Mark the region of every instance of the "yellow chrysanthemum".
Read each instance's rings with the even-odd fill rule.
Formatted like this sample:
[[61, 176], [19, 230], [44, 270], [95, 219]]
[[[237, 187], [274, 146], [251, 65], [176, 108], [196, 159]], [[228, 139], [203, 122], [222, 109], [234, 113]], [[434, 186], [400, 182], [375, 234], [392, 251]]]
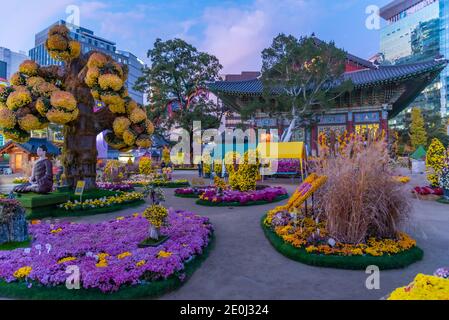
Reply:
[[8, 98], [6, 102], [7, 107], [12, 110], [17, 110], [17, 109], [26, 105], [32, 102], [32, 98], [30, 92], [25, 89], [21, 89], [23, 90], [18, 90], [11, 93]]
[[13, 111], [5, 107], [1, 107], [0, 110], [0, 127], [12, 129], [16, 125], [17, 121], [16, 117]]
[[31, 60], [25, 60], [19, 67], [19, 72], [20, 72], [31, 77], [37, 75], [39, 68], [38, 64], [35, 62]]
[[172, 252], [165, 251], [161, 250], [158, 254], [158, 258], [167, 258], [171, 256], [172, 254]]
[[100, 93], [96, 90], [91, 90], [91, 93], [92, 97], [96, 100], [100, 100], [101, 98]]
[[26, 131], [37, 130], [39, 130], [45, 128], [48, 124], [49, 123], [44, 123], [40, 121], [37, 117], [31, 114], [28, 114], [18, 119], [18, 123], [21, 128]]
[[36, 102], [36, 110], [43, 116], [45, 116], [49, 109], [49, 108], [46, 104], [42, 98], [39, 98]]
[[87, 64], [88, 68], [92, 68], [95, 67], [100, 68], [104, 66], [107, 62], [108, 60], [106, 56], [100, 53], [96, 52], [90, 56]]
[[138, 107], [137, 103], [133, 100], [130, 99], [127, 104], [126, 107], [126, 112], [129, 114], [131, 114], [132, 111], [138, 108]]
[[69, 47], [71, 59], [75, 59], [79, 57], [81, 52], [81, 46], [79, 42], [77, 41], [70, 41], [69, 43]]
[[145, 111], [139, 108], [137, 108], [133, 110], [130, 115], [130, 120], [134, 123], [139, 123], [146, 120], [147, 119], [147, 115], [146, 115]]
[[103, 90], [108, 90], [119, 91], [123, 86], [123, 82], [121, 78], [116, 75], [112, 74], [103, 74], [105, 75], [101, 75], [98, 79], [98, 82], [100, 86]]
[[64, 264], [62, 263], [74, 261], [78, 258], [71, 256], [70, 257], [66, 257], [59, 260], [58, 261], [57, 263], [60, 264]]
[[136, 263], [136, 267], [140, 267], [144, 265], [145, 265], [146, 261], [145, 260], [141, 260]]
[[150, 148], [152, 144], [152, 143], [151, 139], [147, 138], [141, 138], [139, 137], [136, 141], [136, 145], [141, 148]]
[[122, 137], [125, 130], [128, 129], [131, 124], [131, 122], [128, 118], [124, 117], [118, 117], [114, 120], [113, 124], [113, 128], [114, 132], [118, 137]]
[[146, 130], [147, 134], [151, 134], [150, 135], [154, 133], [154, 127], [153, 123], [149, 120], [146, 120]]
[[60, 124], [63, 125], [71, 121], [72, 121], [74, 116], [72, 112], [65, 112], [65, 111], [52, 108], [52, 109], [47, 112], [46, 116], [49, 121], [56, 124]]
[[13, 276], [18, 279], [27, 278], [32, 271], [32, 267], [30, 266], [26, 266], [21, 268], [20, 268], [14, 272]]
[[27, 84], [25, 79], [20, 73], [16, 72], [11, 76], [10, 81], [11, 85], [15, 86], [19, 86]]
[[123, 69], [120, 64], [115, 61], [113, 61], [112, 64], [114, 68], [118, 73], [120, 78], [124, 81], [127, 79], [124, 79], [124, 74]]
[[38, 95], [48, 98], [50, 98], [53, 93], [61, 90], [58, 88], [53, 84], [46, 82], [39, 84], [35, 90], [40, 94]]
[[132, 256], [132, 253], [130, 252], [125, 252], [120, 254], [116, 257], [119, 259], [123, 259], [127, 257]]
[[93, 87], [97, 84], [100, 73], [99, 74], [99, 69], [96, 67], [91, 67], [93, 68], [89, 68], [86, 74], [85, 81], [85, 82], [89, 87]]
[[67, 50], [68, 46], [68, 42], [66, 38], [63, 36], [59, 34], [54, 34], [50, 36], [49, 36], [47, 40], [47, 47], [49, 50], [53, 50], [62, 51]]
[[136, 136], [131, 130], [127, 129], [126, 129], [123, 134], [123, 140], [128, 146], [132, 146], [134, 145], [136, 140]]
[[101, 95], [101, 101], [105, 103], [109, 108], [111, 112], [116, 113], [125, 113], [126, 111], [125, 107], [125, 103], [123, 99], [119, 96], [110, 94], [112, 95]]
[[33, 77], [28, 78], [26, 82], [26, 84], [30, 87], [32, 87], [37, 90], [39, 86], [46, 82], [42, 77], [35, 76], [31, 76]]
[[19, 128], [15, 127], [11, 129], [5, 128], [3, 128], [2, 132], [3, 136], [7, 139], [10, 139], [16, 142], [20, 143], [24, 143], [30, 140], [30, 133]]
[[57, 91], [59, 92], [54, 92], [51, 96], [50, 102], [53, 107], [60, 108], [68, 111], [72, 111], [76, 108], [77, 104], [77, 102], [73, 95], [69, 92], [61, 91]]
[[65, 25], [56, 25], [52, 27], [51, 27], [48, 33], [49, 37], [50, 36], [57, 34], [61, 35], [66, 36], [68, 35], [70, 31], [69, 30]]

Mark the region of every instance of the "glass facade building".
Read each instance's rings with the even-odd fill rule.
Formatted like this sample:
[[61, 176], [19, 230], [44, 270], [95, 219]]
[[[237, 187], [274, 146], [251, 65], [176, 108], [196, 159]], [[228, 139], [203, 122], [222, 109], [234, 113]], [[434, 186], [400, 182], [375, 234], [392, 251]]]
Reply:
[[12, 76], [11, 75], [18, 71], [19, 65], [25, 60], [29, 59], [29, 57], [23, 52], [15, 52], [7, 48], [1, 47], [0, 48], [0, 61], [2, 61], [6, 63], [6, 79], [10, 80], [8, 79]]
[[115, 42], [104, 39], [95, 35], [94, 32], [88, 29], [70, 24], [62, 20], [61, 20], [41, 31], [35, 35], [35, 47], [30, 50], [29, 54], [32, 60], [43, 66], [54, 65], [62, 65], [62, 62], [54, 60], [50, 56], [45, 48], [45, 42], [48, 36], [48, 30], [54, 25], [66, 25], [70, 31], [70, 37], [75, 40], [80, 42], [82, 53], [87, 53], [94, 50], [102, 52], [111, 56], [117, 62], [128, 66], [129, 70], [129, 78], [126, 84], [129, 94], [137, 103], [143, 104], [143, 93], [135, 91], [133, 88], [136, 79], [142, 75], [142, 69], [145, 65], [131, 53], [123, 51], [117, 51]]
[[[449, 48], [448, 31], [449, 18], [448, 13], [449, 1], [445, 0], [396, 0], [381, 9], [380, 15], [387, 21], [387, 25], [381, 30], [381, 63], [385, 65], [394, 65], [434, 59], [441, 55], [449, 60]], [[449, 111], [448, 106], [449, 99], [447, 86], [448, 82], [449, 71], [447, 67], [437, 79], [424, 90], [420, 96], [416, 98], [410, 107], [418, 107], [424, 110], [440, 111], [443, 116]], [[395, 120], [400, 124], [404, 116], [403, 112]], [[410, 108], [404, 111], [409, 112]]]

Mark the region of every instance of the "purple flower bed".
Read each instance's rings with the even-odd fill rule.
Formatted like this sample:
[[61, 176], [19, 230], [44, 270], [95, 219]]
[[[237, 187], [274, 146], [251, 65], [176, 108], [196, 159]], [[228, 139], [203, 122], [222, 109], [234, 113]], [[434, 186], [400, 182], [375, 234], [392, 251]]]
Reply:
[[[137, 285], [149, 281], [167, 278], [176, 274], [181, 280], [185, 276], [183, 272], [185, 262], [195, 255], [200, 255], [209, 242], [213, 229], [207, 218], [198, 216], [190, 212], [169, 210], [169, 226], [161, 228], [162, 235], [169, 235], [169, 239], [158, 247], [138, 248], [138, 244], [148, 237], [149, 222], [140, 215], [135, 215], [106, 222], [94, 224], [75, 224], [67, 222], [54, 225], [43, 223], [30, 226], [30, 233], [34, 238], [31, 249], [17, 249], [10, 251], [0, 251], [0, 279], [8, 282], [19, 281], [36, 282], [45, 286], [53, 286], [64, 285], [68, 276], [65, 272], [67, 267], [73, 265], [78, 266], [80, 271], [82, 288], [96, 288], [104, 292], [113, 292], [119, 290], [122, 285]], [[25, 267], [31, 267], [31, 271], [26, 277], [20, 277], [17, 271]], [[60, 260], [66, 258], [71, 261]], [[47, 244], [51, 245], [50, 251]]]
[[213, 190], [216, 188], [214, 187], [200, 187], [196, 188], [188, 187], [186, 188], [181, 188], [175, 189], [175, 194], [178, 195], [186, 195], [199, 196], [208, 190]]
[[117, 183], [99, 182], [95, 183], [97, 184], [98, 189], [103, 189], [113, 191], [121, 191], [126, 192], [135, 190], [132, 184], [124, 183]]
[[220, 195], [216, 189], [210, 189], [203, 193], [200, 197], [201, 200], [208, 201], [216, 204], [221, 203], [238, 203], [242, 205], [246, 204], [250, 202], [259, 202], [261, 201], [272, 202], [280, 196], [287, 195], [287, 190], [282, 187], [268, 187], [264, 189], [246, 192], [237, 191], [233, 190], [224, 190]]
[[444, 278], [445, 279], [449, 279], [449, 267], [443, 267], [445, 268], [440, 268], [435, 271], [434, 275], [438, 277]]
[[283, 160], [278, 160], [278, 164], [277, 173], [290, 173], [294, 172], [296, 173], [300, 173], [300, 162], [299, 160], [291, 159], [281, 159]]

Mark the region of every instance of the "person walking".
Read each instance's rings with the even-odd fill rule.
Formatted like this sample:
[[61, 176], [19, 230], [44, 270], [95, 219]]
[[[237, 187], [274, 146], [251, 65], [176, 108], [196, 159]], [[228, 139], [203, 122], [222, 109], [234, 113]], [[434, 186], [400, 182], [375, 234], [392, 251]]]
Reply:
[[198, 174], [200, 178], [203, 177], [203, 161], [200, 161], [198, 164]]

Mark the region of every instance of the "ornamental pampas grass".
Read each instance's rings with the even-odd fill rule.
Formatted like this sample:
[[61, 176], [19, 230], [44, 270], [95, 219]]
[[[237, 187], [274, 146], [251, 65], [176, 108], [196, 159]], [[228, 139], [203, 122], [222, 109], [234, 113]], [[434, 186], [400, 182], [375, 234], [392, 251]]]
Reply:
[[328, 181], [318, 193], [318, 207], [327, 222], [327, 229], [331, 237], [340, 242], [353, 244], [364, 243], [369, 237], [397, 239], [400, 225], [408, 219], [409, 204], [402, 186], [396, 183], [392, 178], [392, 173], [388, 164], [389, 158], [386, 146], [383, 141], [368, 142], [365, 147], [363, 142], [357, 140], [348, 144], [343, 153], [326, 159], [317, 173], [328, 177]]

